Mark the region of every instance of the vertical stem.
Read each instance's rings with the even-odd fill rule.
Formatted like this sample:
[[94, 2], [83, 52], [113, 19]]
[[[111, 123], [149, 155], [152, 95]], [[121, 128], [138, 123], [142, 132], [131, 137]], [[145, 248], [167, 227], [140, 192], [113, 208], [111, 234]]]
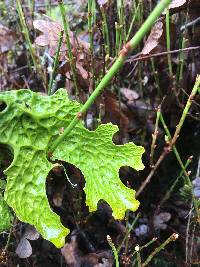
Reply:
[[55, 74], [59, 61], [59, 56], [62, 43], [63, 37], [63, 31], [61, 31], [59, 36], [59, 40], [58, 47], [56, 53], [55, 59], [53, 65], [53, 69], [51, 77], [48, 88], [48, 95], [51, 95], [52, 87], [54, 79]]
[[159, 106], [156, 114], [156, 120], [154, 133], [152, 135], [152, 142], [151, 146], [150, 159], [150, 166], [153, 166], [153, 161], [154, 153], [156, 145], [156, 141], [158, 133], [158, 126], [160, 114], [161, 112], [160, 113], [160, 108]]
[[20, 1], [21, 0], [16, 0], [17, 8], [17, 13], [18, 11], [20, 21], [24, 35], [26, 41], [28, 46], [32, 61], [36, 71], [38, 70], [38, 66], [37, 65], [35, 51], [31, 43], [31, 41], [29, 35], [28, 27], [27, 27], [24, 15]]
[[[180, 68], [178, 73], [179, 77], [178, 75], [178, 81], [182, 80], [183, 76], [184, 59], [184, 54], [185, 53], [181, 52], [179, 58], [180, 64], [178, 65], [180, 65], [179, 69]], [[185, 47], [186, 40], [183, 36], [182, 44], [181, 45], [181, 49], [184, 49]]]
[[115, 56], [117, 57], [118, 54], [120, 49], [119, 46], [120, 48], [120, 41], [119, 43], [120, 37], [120, 26], [117, 21], [116, 23], [115, 21], [115, 32], [116, 30], [115, 35]]
[[163, 207], [163, 205], [170, 197], [170, 196], [178, 182], [181, 177], [183, 176], [184, 172], [187, 168], [191, 162], [192, 160], [190, 156], [189, 160], [188, 158], [184, 166], [184, 169], [182, 169], [178, 176], [172, 184], [169, 189], [165, 194], [160, 203], [159, 204], [159, 210], [162, 205]]
[[107, 240], [113, 252], [115, 260], [115, 266], [118, 267], [119, 267], [118, 253], [115, 246], [112, 241], [111, 237], [108, 235], [107, 236]]
[[137, 259], [138, 267], [142, 267], [141, 257], [140, 252], [140, 248], [138, 244], [135, 248]]
[[139, 2], [137, 6], [135, 10], [134, 8], [134, 13], [132, 18], [131, 23], [129, 27], [129, 28], [126, 38], [126, 43], [128, 41], [133, 27], [134, 23], [136, 19], [137, 14], [140, 7], [140, 3]]
[[94, 1], [92, 0], [88, 0], [88, 27], [90, 42], [90, 51], [91, 65], [92, 81], [92, 89], [94, 89], [95, 83], [94, 65], [94, 46], [93, 29], [93, 24], [92, 26], [93, 20], [92, 22], [93, 18], [93, 11], [94, 13], [93, 7], [93, 3]]
[[106, 54], [109, 55], [110, 55], [110, 46], [109, 33], [107, 21], [105, 11], [103, 6], [100, 6], [101, 11], [103, 20], [103, 29], [104, 41], [106, 45], [105, 46]]
[[68, 52], [69, 61], [73, 79], [76, 92], [77, 96], [79, 93], [79, 91], [77, 81], [76, 71], [74, 59], [73, 55], [72, 50], [70, 39], [69, 32], [69, 24], [67, 20], [66, 15], [65, 7], [63, 3], [63, 0], [60, 0], [58, 1], [62, 18], [64, 29], [65, 34], [66, 38], [66, 44]]
[[154, 58], [151, 58], [151, 64], [152, 68], [155, 81], [156, 87], [157, 87], [158, 95], [161, 96], [160, 82], [159, 81], [158, 72], [155, 67]]
[[178, 125], [176, 126], [176, 130], [172, 139], [171, 142], [172, 146], [176, 141], [176, 140], [178, 137], [184, 122], [187, 115], [191, 106], [193, 99], [200, 87], [200, 75], [198, 75], [196, 79], [196, 81], [191, 93], [189, 97], [185, 107], [182, 114], [181, 118]]
[[[166, 13], [166, 31], [167, 47], [167, 51], [170, 51], [170, 19], [169, 8], [167, 8]], [[173, 74], [172, 69], [171, 54], [169, 54], [167, 55], [168, 59], [168, 64], [170, 77], [172, 78]]]

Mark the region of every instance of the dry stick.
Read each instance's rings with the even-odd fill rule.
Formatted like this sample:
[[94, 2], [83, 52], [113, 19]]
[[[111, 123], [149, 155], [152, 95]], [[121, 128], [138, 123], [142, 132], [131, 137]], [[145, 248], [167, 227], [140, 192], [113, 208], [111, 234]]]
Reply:
[[200, 49], [200, 46], [194, 46], [196, 47], [181, 48], [183, 49], [172, 50], [158, 53], [152, 54], [145, 56], [138, 56], [138, 54], [133, 56], [126, 60], [126, 62], [132, 62], [144, 60], [149, 59], [156, 57], [162, 56], [170, 54], [173, 54], [181, 52], [185, 52], [193, 50], [197, 50]]
[[[150, 181], [154, 174], [157, 169], [161, 163], [168, 154], [172, 149], [175, 143], [179, 136], [181, 129], [186, 117], [192, 103], [192, 101], [199, 88], [200, 84], [200, 75], [198, 75], [194, 86], [190, 95], [187, 102], [182, 114], [181, 118], [178, 125], [176, 126], [176, 130], [173, 137], [170, 142], [167, 148], [166, 147], [156, 163], [154, 167], [142, 184], [139, 189], [136, 193], [136, 197], [138, 197]], [[184, 170], [184, 166], [183, 164], [183, 168]]]
[[57, 147], [63, 140], [72, 130], [80, 120], [82, 116], [89, 108], [94, 102], [99, 95], [103, 90], [109, 83], [115, 75], [121, 68], [124, 64], [128, 55], [131, 53], [134, 48], [136, 48], [145, 35], [150, 29], [153, 24], [163, 11], [169, 4], [172, 0], [161, 0], [151, 13], [135, 35], [123, 48], [120, 52], [119, 56], [115, 62], [106, 74], [102, 79], [99, 84], [94, 91], [90, 96], [86, 102], [82, 107], [78, 113], [67, 127], [63, 133], [62, 135], [58, 136], [50, 148], [48, 154], [51, 155]]

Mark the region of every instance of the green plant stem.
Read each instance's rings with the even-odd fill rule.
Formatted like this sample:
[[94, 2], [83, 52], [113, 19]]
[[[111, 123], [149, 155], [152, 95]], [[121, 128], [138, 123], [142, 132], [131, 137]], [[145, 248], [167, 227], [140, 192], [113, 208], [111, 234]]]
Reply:
[[93, 28], [93, 24], [92, 26], [93, 20], [93, 16], [94, 18], [93, 11], [94, 13], [93, 6], [93, 2], [95, 1], [91, 0], [88, 0], [88, 27], [90, 42], [90, 51], [91, 65], [92, 81], [92, 89], [94, 89], [95, 83], [94, 65], [94, 43]]
[[160, 87], [159, 76], [158, 75], [158, 71], [156, 69], [155, 65], [154, 58], [149, 59], [151, 60], [151, 64], [153, 72], [153, 75], [155, 80], [155, 84], [157, 88], [158, 94], [160, 97], [162, 95]]
[[125, 236], [122, 241], [118, 248], [117, 249], [118, 254], [119, 253], [124, 243], [127, 239], [129, 235], [133, 228], [140, 216], [140, 214], [138, 213], [134, 220], [127, 231], [126, 232]]
[[[167, 51], [170, 51], [170, 17], [169, 10], [167, 7], [166, 16], [166, 33], [167, 47]], [[168, 59], [168, 65], [170, 77], [174, 76], [173, 75], [172, 66], [171, 58], [171, 54], [169, 54], [167, 55]]]
[[109, 83], [115, 75], [121, 68], [124, 64], [126, 60], [127, 57], [132, 50], [137, 47], [140, 42], [143, 38], [145, 34], [149, 31], [153, 24], [163, 11], [169, 4], [172, 0], [161, 0], [135, 35], [126, 45], [121, 51], [120, 55], [112, 66], [102, 79], [99, 84], [94, 91], [90, 96], [86, 102], [82, 107], [79, 112], [74, 118], [64, 131], [62, 135], [58, 136], [50, 148], [50, 154], [54, 152], [54, 151], [57, 147], [62, 141], [71, 131], [76, 125], [79, 121], [82, 114], [85, 113], [94, 102], [95, 100], [103, 90]]
[[112, 241], [111, 237], [109, 236], [107, 236], [107, 240], [111, 248], [114, 255], [115, 261], [115, 266], [118, 267], [119, 267], [118, 253], [116, 248], [113, 242]]
[[21, 0], [17, 0], [16, 2], [16, 6], [19, 17], [23, 32], [26, 42], [28, 46], [29, 51], [31, 56], [32, 61], [36, 71], [38, 71], [39, 70], [36, 59], [35, 51], [32, 45], [29, 35], [28, 27], [27, 27], [24, 15], [20, 1]]
[[[182, 80], [183, 76], [184, 60], [184, 53], [182, 52], [180, 52], [179, 59], [179, 63], [178, 68], [179, 66], [178, 70], [177, 75], [178, 73], [178, 79], [177, 79], [178, 81]], [[186, 46], [186, 40], [183, 36], [181, 47], [181, 49], [184, 49]]]
[[185, 107], [182, 114], [181, 118], [178, 125], [177, 124], [176, 130], [173, 137], [171, 141], [171, 146], [173, 146], [176, 141], [178, 137], [184, 122], [187, 115], [191, 106], [193, 99], [194, 98], [196, 94], [199, 89], [200, 85], [200, 75], [197, 75], [196, 81], [191, 93], [189, 97]]
[[12, 226], [11, 226], [9, 234], [7, 240], [5, 248], [6, 252], [7, 251], [10, 244], [11, 239], [13, 231], [14, 226], [16, 219], [16, 215], [15, 215], [12, 222]]
[[131, 24], [130, 24], [128, 32], [126, 37], [126, 41], [128, 41], [133, 27], [134, 23], [136, 19], [136, 17], [140, 7], [140, 2], [139, 2], [136, 9], [133, 11], [135, 11], [132, 18]]
[[59, 0], [58, 2], [62, 18], [64, 30], [66, 38], [66, 43], [68, 54], [69, 61], [70, 65], [70, 70], [71, 68], [73, 80], [77, 96], [79, 93], [79, 91], [77, 82], [77, 78], [75, 64], [73, 55], [72, 50], [70, 39], [69, 32], [69, 24], [66, 18], [66, 14], [65, 7], [62, 0]]
[[59, 56], [62, 43], [63, 37], [63, 31], [61, 31], [59, 36], [59, 40], [58, 47], [56, 53], [55, 59], [53, 65], [53, 69], [51, 77], [48, 88], [48, 95], [50, 95], [52, 90], [52, 87], [54, 79], [55, 74], [59, 61]]
[[[182, 161], [179, 154], [177, 149], [175, 145], [173, 145], [172, 148], [175, 155], [182, 169], [185, 176], [187, 177], [188, 175], [186, 171]], [[171, 142], [172, 138], [172, 137], [168, 128], [163, 117], [162, 113], [160, 113], [160, 120], [162, 124], [168, 139], [168, 142]]]
[[110, 56], [110, 46], [109, 33], [107, 21], [105, 11], [103, 6], [100, 6], [100, 8], [103, 20], [102, 24], [103, 28], [103, 39], [104, 37], [105, 48], [106, 54]]
[[[190, 95], [187, 102], [182, 114], [181, 118], [176, 128], [173, 138], [170, 137], [169, 140], [170, 141], [167, 148], [165, 149], [164, 150], [162, 154], [161, 154], [154, 167], [146, 178], [142, 183], [140, 187], [136, 193], [136, 197], [138, 197], [150, 181], [158, 167], [159, 167], [161, 163], [172, 149], [174, 148], [175, 143], [178, 138], [183, 124], [191, 106], [192, 102], [192, 100], [199, 89], [200, 85], [200, 75], [198, 75], [194, 86]], [[180, 165], [181, 165], [182, 169], [184, 169], [184, 166], [177, 151], [174, 150], [174, 152]], [[195, 203], [197, 202], [195, 200], [193, 196], [193, 198], [195, 207], [198, 217], [200, 217], [200, 215], [198, 211], [198, 209]], [[184, 173], [188, 181], [188, 183], [191, 182], [188, 175], [186, 171], [184, 171]], [[170, 136], [171, 136], [169, 132], [168, 130], [169, 137]]]
[[163, 207], [163, 205], [170, 197], [170, 196], [178, 182], [181, 177], [183, 176], [184, 172], [187, 168], [191, 162], [192, 160], [190, 156], [189, 160], [188, 158], [184, 166], [184, 170], [183, 168], [180, 173], [173, 183], [172, 184], [170, 188], [166, 193], [162, 199], [159, 205], [159, 210], [162, 205]]
[[160, 107], [158, 107], [156, 118], [155, 129], [153, 134], [152, 135], [152, 142], [151, 146], [150, 159], [150, 166], [153, 166], [154, 150], [155, 152], [156, 143], [158, 132], [158, 126], [161, 110], [160, 112]]
[[137, 260], [138, 267], [142, 267], [142, 263], [141, 259], [140, 248], [138, 244], [135, 248], [135, 249]]
[[170, 243], [174, 241], [178, 238], [178, 235], [177, 234], [173, 234], [165, 241], [157, 248], [150, 254], [146, 260], [142, 265], [142, 267], [148, 266], [150, 265], [148, 265], [153, 258]]

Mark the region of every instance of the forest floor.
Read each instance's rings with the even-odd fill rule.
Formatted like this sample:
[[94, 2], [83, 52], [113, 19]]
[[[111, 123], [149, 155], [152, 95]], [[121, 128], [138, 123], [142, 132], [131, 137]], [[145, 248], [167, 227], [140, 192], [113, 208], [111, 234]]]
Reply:
[[[65, 173], [62, 168], [53, 169], [47, 178], [46, 189], [50, 206], [61, 218], [62, 223], [72, 231], [67, 238], [65, 246], [58, 250], [53, 244], [39, 236], [31, 226], [15, 218], [10, 232], [2, 232], [0, 236], [0, 266], [19, 267], [62, 267], [106, 267], [117, 266], [111, 247], [107, 239], [108, 234], [118, 252], [119, 266], [132, 266], [179, 267], [200, 266], [200, 148], [200, 94], [197, 92], [193, 99], [189, 110], [174, 144], [169, 149], [170, 139], [166, 131], [166, 126], [173, 137], [197, 77], [200, 73], [200, 2], [196, 0], [173, 0], [167, 13], [163, 14], [157, 21], [149, 33], [127, 59], [123, 67], [89, 109], [84, 119], [86, 127], [93, 131], [99, 124], [111, 122], [119, 127], [119, 131], [114, 137], [114, 144], [122, 144], [133, 142], [146, 148], [143, 156], [144, 170], [138, 172], [128, 167], [121, 167], [120, 178], [125, 185], [136, 190], [140, 206], [136, 212], [127, 211], [124, 221], [112, 218], [112, 211], [106, 202], [100, 201], [96, 212], [90, 213], [85, 203], [84, 178], [80, 170], [73, 165], [64, 163], [69, 181], [65, 178]], [[64, 1], [70, 28], [70, 40], [75, 63], [78, 91], [75, 88], [68, 58], [65, 40], [62, 40], [60, 54], [52, 80], [53, 84], [49, 87], [61, 29], [63, 23], [57, 1], [37, 0], [33, 1], [17, 1], [5, 0], [0, 2], [0, 91], [13, 90], [24, 88], [47, 95], [52, 94], [60, 88], [65, 88], [71, 98], [84, 103], [117, 57], [124, 44], [133, 37], [156, 4], [156, 0], [92, 1], [92, 31], [93, 39], [91, 56], [90, 32], [88, 28], [88, 0], [79, 1], [74, 0]], [[6, 182], [6, 176], [3, 172], [12, 162], [13, 155], [4, 145], [0, 145], [0, 178]], [[17, 2], [21, 4], [26, 23], [24, 28], [22, 18], [16, 6]], [[24, 239], [27, 235], [31, 236], [30, 240]], [[75, 189], [71, 183], [77, 183]], [[144, 263], [150, 258], [150, 263]], [[77, 50], [80, 44], [82, 49]]]

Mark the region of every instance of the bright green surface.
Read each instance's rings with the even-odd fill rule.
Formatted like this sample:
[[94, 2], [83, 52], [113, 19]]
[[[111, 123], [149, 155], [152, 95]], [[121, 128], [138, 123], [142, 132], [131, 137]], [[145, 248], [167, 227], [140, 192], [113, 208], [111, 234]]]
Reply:
[[6, 203], [5, 202], [2, 196], [0, 194], [0, 233], [9, 229], [11, 226], [12, 215], [10, 210]]
[[[7, 105], [6, 109], [0, 112], [0, 142], [11, 146], [14, 152], [14, 159], [11, 165], [5, 172], [7, 176], [7, 185], [5, 195], [6, 202], [12, 207], [19, 219], [35, 226], [45, 239], [49, 240], [58, 247], [62, 247], [64, 244], [65, 237], [70, 231], [61, 224], [59, 216], [54, 213], [50, 208], [46, 195], [45, 181], [48, 174], [54, 165], [47, 160], [46, 156], [48, 148], [55, 139], [70, 122], [81, 108], [81, 104], [69, 100], [65, 89], [61, 89], [52, 96], [44, 96], [28, 90], [9, 91], [0, 94], [0, 102], [4, 101]], [[89, 131], [84, 127], [81, 121], [76, 126], [57, 148], [54, 153], [54, 158], [68, 162], [73, 164], [81, 170], [84, 175], [86, 182], [85, 188], [86, 198], [86, 203], [89, 207], [90, 211], [96, 211], [98, 200], [103, 199], [111, 206], [115, 218], [119, 219], [123, 218], [126, 210], [129, 209], [134, 211], [139, 207], [139, 202], [134, 199], [135, 191], [124, 186], [119, 178], [118, 171], [121, 166], [130, 166], [137, 170], [143, 169], [141, 158], [144, 149], [131, 143], [121, 146], [114, 145], [112, 141], [113, 134], [118, 130], [117, 126], [110, 124], [102, 125], [94, 132]]]

